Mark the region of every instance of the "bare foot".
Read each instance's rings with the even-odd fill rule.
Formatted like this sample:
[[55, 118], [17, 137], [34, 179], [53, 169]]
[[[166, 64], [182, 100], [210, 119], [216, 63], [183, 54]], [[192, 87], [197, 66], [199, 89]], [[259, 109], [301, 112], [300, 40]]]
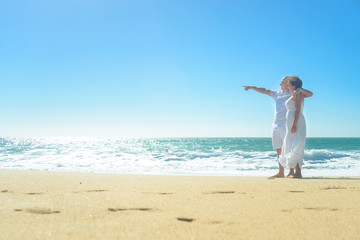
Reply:
[[284, 178], [284, 174], [283, 173], [279, 173], [275, 175], [268, 178], [269, 179], [280, 178]]
[[294, 169], [292, 168], [291, 168], [287, 176], [285, 177], [291, 177], [295, 175]]
[[302, 177], [302, 175], [300, 174], [295, 174], [291, 175], [288, 175], [287, 178], [294, 178], [301, 179]]

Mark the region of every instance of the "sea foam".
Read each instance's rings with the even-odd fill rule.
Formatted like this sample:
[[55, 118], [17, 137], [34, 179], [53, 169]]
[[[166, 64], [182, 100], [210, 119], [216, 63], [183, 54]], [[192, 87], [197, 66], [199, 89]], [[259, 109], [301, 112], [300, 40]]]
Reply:
[[[267, 176], [276, 172], [278, 167], [275, 151], [271, 149], [271, 138], [159, 138], [149, 139], [93, 138], [0, 138], [0, 169], [18, 169], [52, 171], [85, 172], [130, 174], [165, 174], [188, 175], [262, 176]], [[318, 138], [314, 139], [308, 138], [305, 151], [303, 173], [308, 176], [360, 176], [360, 151], [357, 147], [358, 139], [341, 140], [342, 146], [334, 144], [338, 139]], [[338, 149], [325, 148], [330, 146], [337, 146]]]

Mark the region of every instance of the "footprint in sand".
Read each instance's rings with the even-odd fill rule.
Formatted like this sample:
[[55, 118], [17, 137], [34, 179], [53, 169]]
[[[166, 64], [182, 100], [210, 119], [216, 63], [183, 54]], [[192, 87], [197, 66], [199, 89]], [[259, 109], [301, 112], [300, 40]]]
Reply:
[[114, 212], [123, 211], [151, 211], [154, 209], [150, 208], [108, 208], [108, 211]]
[[108, 190], [88, 190], [85, 192], [105, 192]]
[[336, 186], [329, 186], [325, 188], [321, 188], [320, 190], [333, 190], [344, 189], [348, 189], [346, 187]]
[[224, 222], [220, 221], [211, 221], [207, 223], [211, 224], [221, 224]]
[[109, 190], [104, 190], [101, 189], [97, 190], [92, 190], [80, 191], [76, 191], [72, 193], [81, 193], [86, 192], [87, 193], [102, 192], [106, 192]]
[[232, 194], [236, 192], [234, 191], [215, 191], [211, 192], [206, 192], [203, 194]]
[[14, 193], [12, 191], [6, 190], [2, 190], [1, 193]]
[[303, 209], [308, 210], [323, 211], [335, 211], [339, 210], [336, 208], [332, 208], [320, 207], [317, 207], [313, 208], [305, 208]]
[[142, 192], [145, 194], [151, 194], [166, 195], [171, 195], [175, 193], [170, 192]]
[[178, 221], [189, 222], [189, 223], [195, 221], [195, 219], [191, 218], [186, 218], [178, 217], [177, 219]]
[[21, 212], [23, 211], [28, 213], [37, 214], [56, 214], [61, 212], [59, 211], [53, 210], [45, 208], [29, 208], [27, 209], [15, 209], [13, 210], [17, 212]]
[[293, 209], [284, 209], [280, 211], [285, 212], [290, 212], [298, 210], [305, 210], [320, 211], [336, 211], [340, 210], [336, 208], [318, 207], [309, 207], [309, 208]]

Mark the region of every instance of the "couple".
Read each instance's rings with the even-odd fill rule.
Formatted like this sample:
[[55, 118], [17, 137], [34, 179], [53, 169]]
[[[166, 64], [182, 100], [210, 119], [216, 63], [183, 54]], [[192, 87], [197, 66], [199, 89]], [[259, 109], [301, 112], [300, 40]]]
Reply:
[[296, 76], [285, 76], [280, 83], [281, 89], [273, 91], [268, 89], [251, 86], [243, 86], [246, 91], [250, 89], [257, 91], [257, 92], [271, 96], [275, 102], [275, 119], [273, 125], [273, 132], [272, 139], [273, 147], [277, 152], [279, 167], [279, 172], [270, 178], [280, 178], [285, 177], [284, 170], [285, 167], [289, 167], [290, 171], [287, 177], [298, 178], [302, 178], [301, 169], [303, 162], [304, 150], [306, 138], [306, 125], [304, 117], [302, 113], [304, 102], [304, 98], [311, 97], [313, 93], [302, 88], [302, 82], [300, 78]]

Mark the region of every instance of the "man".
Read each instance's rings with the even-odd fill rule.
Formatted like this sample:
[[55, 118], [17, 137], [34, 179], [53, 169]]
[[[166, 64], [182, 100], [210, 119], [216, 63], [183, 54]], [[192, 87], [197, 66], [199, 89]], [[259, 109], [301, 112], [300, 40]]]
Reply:
[[[275, 117], [273, 125], [272, 134], [272, 140], [273, 148], [276, 149], [277, 154], [277, 158], [279, 161], [279, 157], [281, 154], [281, 150], [286, 132], [286, 128], [285, 124], [287, 108], [286, 110], [285, 103], [292, 95], [288, 88], [287, 84], [288, 80], [288, 76], [285, 76], [282, 80], [280, 84], [282, 90], [269, 90], [264, 88], [260, 88], [252, 86], [243, 86], [247, 92], [250, 89], [254, 90], [260, 93], [268, 95], [274, 99], [275, 103]], [[284, 177], [284, 169], [279, 162], [279, 172], [275, 175], [270, 178], [280, 178]], [[297, 94], [303, 93], [304, 97], [310, 97], [314, 94], [307, 90], [303, 89], [299, 89], [296, 93]]]

